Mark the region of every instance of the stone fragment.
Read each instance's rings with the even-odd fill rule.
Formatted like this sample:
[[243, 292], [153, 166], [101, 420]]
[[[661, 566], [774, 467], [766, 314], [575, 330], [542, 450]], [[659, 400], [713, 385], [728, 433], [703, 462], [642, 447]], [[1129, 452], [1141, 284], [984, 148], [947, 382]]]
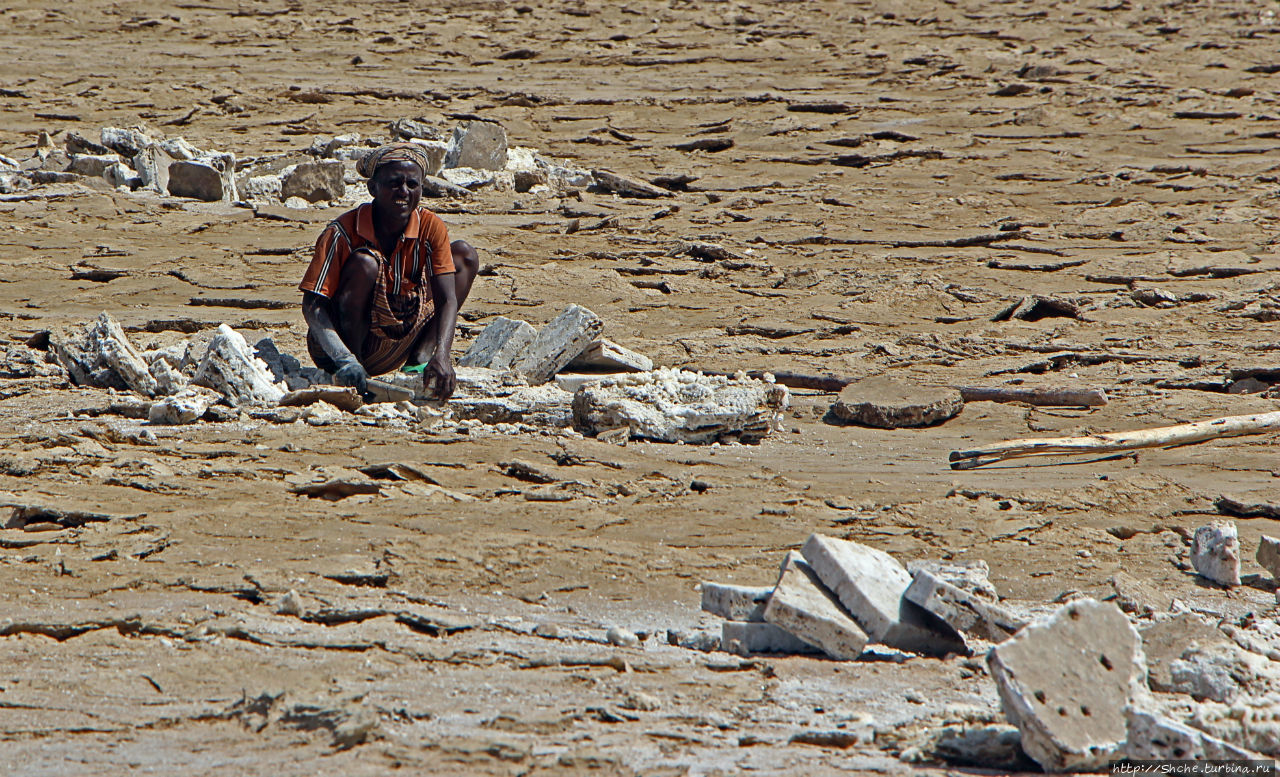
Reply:
[[975, 636], [996, 643], [1003, 642], [1028, 623], [1012, 612], [1006, 610], [997, 603], [983, 598], [952, 585], [931, 572], [921, 569], [914, 574], [912, 582], [902, 596], [936, 616], [958, 632]]
[[1142, 625], [1140, 631], [1148, 669], [1148, 682], [1151, 689], [1158, 692], [1172, 693], [1176, 692], [1170, 669], [1186, 652], [1199, 646], [1210, 647], [1230, 643], [1228, 637], [1220, 630], [1194, 613], [1184, 612], [1169, 618]]
[[590, 172], [595, 184], [601, 189], [615, 193], [625, 197], [648, 198], [658, 198], [670, 196], [671, 192], [654, 185], [604, 170], [597, 169]]
[[355, 412], [365, 404], [354, 388], [348, 387], [328, 385], [329, 386], [313, 386], [298, 390], [289, 391], [281, 397], [278, 404], [282, 406], [308, 406], [319, 402], [323, 402], [348, 412]]
[[639, 647], [641, 643], [640, 639], [634, 632], [618, 627], [611, 627], [606, 632], [606, 640], [611, 644], [626, 647]]
[[471, 196], [471, 192], [466, 188], [454, 184], [449, 181], [439, 177], [428, 175], [423, 179], [422, 196], [436, 198], [466, 198]]
[[769, 596], [773, 589], [769, 587], [752, 587], [705, 582], [701, 582], [701, 609], [730, 621], [763, 622], [763, 612]]
[[281, 198], [286, 199], [297, 196], [312, 203], [339, 199], [345, 195], [344, 166], [340, 161], [324, 160], [298, 165], [282, 176]]
[[442, 139], [443, 133], [433, 125], [413, 119], [403, 118], [389, 123], [388, 128], [392, 136], [404, 140], [420, 139], [438, 141]]
[[283, 182], [279, 175], [269, 174], [248, 177], [241, 188], [241, 196], [249, 200], [282, 201]]
[[161, 140], [156, 143], [171, 157], [176, 160], [194, 160], [200, 158], [205, 153], [190, 144], [183, 137], [174, 137]]
[[148, 423], [160, 425], [178, 425], [189, 424], [199, 420], [220, 396], [208, 389], [201, 390], [193, 387], [152, 404], [148, 414]]
[[646, 372], [653, 369], [653, 363], [650, 358], [619, 345], [607, 339], [602, 338], [594, 341], [569, 363], [568, 367], [578, 369], [593, 369], [612, 372], [623, 372], [627, 371]]
[[1256, 553], [1256, 561], [1271, 574], [1273, 578], [1280, 579], [1280, 540], [1266, 535], [1261, 535]]
[[150, 363], [150, 371], [157, 383], [157, 395], [176, 395], [189, 385], [189, 379], [169, 362], [163, 359], [156, 359]]
[[69, 171], [82, 175], [92, 177], [103, 177], [107, 170], [121, 160], [115, 153], [101, 155], [79, 154], [72, 157]]
[[117, 162], [107, 168], [104, 172], [102, 176], [112, 187], [126, 187], [130, 189], [135, 188], [140, 182], [140, 178], [134, 174], [134, 170], [122, 162]]
[[286, 392], [274, 382], [271, 374], [264, 363], [255, 356], [242, 335], [222, 323], [218, 329], [196, 371], [193, 382], [214, 389], [224, 395], [233, 406], [254, 403], [277, 403]]
[[1115, 600], [1124, 612], [1141, 617], [1152, 617], [1157, 614], [1169, 612], [1173, 605], [1173, 596], [1120, 570], [1109, 580], [1116, 595]]
[[926, 571], [938, 578], [962, 590], [993, 601], [998, 600], [998, 593], [989, 580], [989, 565], [983, 560], [966, 561], [932, 560], [927, 559], [909, 561], [906, 565], [907, 571], [913, 575], [918, 571]]
[[1011, 639], [993, 648], [986, 659], [998, 690], [1005, 715], [1022, 732], [1022, 749], [1047, 772], [1100, 770], [1123, 754], [1126, 724], [1123, 711], [1127, 705], [1148, 700], [1145, 663], [1139, 636], [1122, 612], [1112, 604], [1084, 598], [1063, 606], [1053, 617], [1033, 623]]
[[460, 124], [454, 131], [449, 143], [444, 163], [445, 168], [465, 167], [483, 170], [504, 170], [507, 163], [507, 139], [505, 129], [498, 123], [472, 120]]
[[774, 590], [769, 597], [763, 613], [764, 620], [816, 647], [835, 660], [857, 660], [868, 642], [867, 635], [859, 626], [798, 553], [789, 552], [784, 561], [780, 577]]
[[50, 345], [58, 361], [69, 373], [73, 381], [80, 385], [132, 390], [147, 396], [155, 396], [158, 386], [141, 354], [134, 348], [117, 322], [104, 311], [94, 322], [87, 325], [76, 335], [51, 338]]
[[946, 725], [937, 732], [931, 749], [935, 755], [952, 764], [1015, 772], [1027, 772], [1033, 766], [1020, 747], [1021, 734], [1016, 727], [1005, 724], [991, 724], [980, 726]]
[[783, 411], [789, 406], [789, 394], [785, 386], [739, 375], [732, 378], [661, 368], [652, 372], [617, 375], [580, 387], [573, 398], [574, 425], [584, 433], [598, 435], [620, 429], [629, 429], [629, 436], [663, 442], [708, 443], [729, 439], [754, 444], [781, 427]]
[[553, 379], [556, 386], [568, 392], [573, 393], [586, 384], [598, 382], [604, 379], [606, 375], [598, 373], [586, 374], [558, 373]]
[[210, 162], [179, 160], [171, 164], [168, 170], [168, 191], [172, 196], [187, 197], [205, 201], [217, 201], [228, 199], [231, 191], [227, 186], [227, 178], [223, 171]]
[[950, 388], [913, 386], [882, 376], [878, 376], [851, 383], [844, 388], [831, 408], [833, 415], [844, 421], [877, 428], [919, 427], [941, 423], [960, 413], [964, 405], [960, 392]]
[[937, 624], [926, 611], [903, 597], [913, 579], [893, 557], [879, 550], [859, 543], [814, 534], [809, 537], [802, 550], [804, 559], [850, 613], [871, 640], [893, 648], [933, 655], [966, 652], [962, 641], [944, 625]]
[[668, 630], [667, 635], [668, 644], [675, 645], [687, 649], [705, 652], [712, 652], [721, 649], [722, 639], [720, 630], [698, 629], [692, 631], [676, 630]]
[[[112, 153], [112, 148], [87, 139], [75, 132], [71, 132], [66, 135], [64, 146], [67, 152], [73, 158], [78, 155], [104, 156]], [[91, 173], [80, 173], [86, 175]]]
[[1273, 661], [1266, 656], [1251, 652], [1232, 642], [1212, 642], [1205, 644], [1195, 644], [1186, 649], [1180, 658], [1169, 663], [1170, 690], [1190, 695], [1198, 701], [1208, 700], [1230, 704], [1242, 695], [1261, 696], [1280, 690], [1280, 661]]
[[132, 158], [132, 163], [140, 182], [140, 187], [162, 193], [168, 192], [169, 176], [169, 168], [175, 162], [160, 146], [150, 145], [137, 152]]
[[603, 328], [603, 322], [594, 312], [573, 303], [539, 331], [522, 355], [512, 363], [512, 368], [524, 374], [532, 386], [547, 382], [557, 372], [564, 368], [591, 343]]
[[1280, 704], [1274, 696], [1260, 698], [1244, 697], [1229, 705], [1210, 702], [1194, 705], [1187, 724], [1215, 738], [1274, 758], [1280, 755]]
[[1124, 756], [1133, 760], [1144, 760], [1179, 761], [1268, 760], [1260, 754], [1214, 737], [1204, 732], [1154, 713], [1131, 708], [1126, 711], [1127, 721], [1127, 739], [1124, 749]]
[[813, 654], [819, 652], [816, 648], [772, 624], [766, 623], [726, 621], [722, 624], [721, 650], [743, 656], [760, 653], [793, 654]]
[[1235, 522], [1214, 520], [1207, 525], [1197, 528], [1193, 536], [1191, 548], [1191, 563], [1197, 573], [1210, 580], [1225, 586], [1240, 586], [1240, 548]]
[[480, 367], [499, 370], [508, 369], [516, 359], [522, 357], [537, 336], [537, 330], [526, 322], [499, 316], [487, 325], [481, 332], [471, 346], [458, 360], [457, 365], [467, 367]]
[[147, 135], [140, 130], [110, 127], [103, 127], [100, 132], [100, 139], [102, 145], [115, 151], [126, 158], [134, 157], [145, 148], [153, 145], [154, 141]]
[[286, 383], [292, 391], [312, 384], [309, 380], [304, 380], [304, 386], [293, 386], [293, 379], [298, 378], [303, 373], [303, 367], [297, 358], [280, 350], [271, 336], [265, 336], [254, 344], [254, 353], [257, 358], [261, 359], [271, 373], [274, 381], [278, 383]]
[[514, 190], [519, 193], [524, 193], [529, 192], [536, 187], [545, 185], [548, 181], [547, 174], [541, 170], [517, 170], [512, 172], [512, 185]]
[[488, 186], [495, 185], [499, 180], [499, 174], [493, 171], [464, 167], [442, 169], [439, 176], [451, 184], [469, 191], [475, 191]]
[[0, 194], [9, 194], [30, 189], [32, 185], [31, 181], [25, 176], [17, 172], [0, 172]]
[[42, 353], [22, 344], [15, 343], [7, 346], [0, 350], [0, 378], [17, 379], [40, 377], [53, 377], [64, 378], [68, 375], [66, 369], [58, 363], [50, 360]]

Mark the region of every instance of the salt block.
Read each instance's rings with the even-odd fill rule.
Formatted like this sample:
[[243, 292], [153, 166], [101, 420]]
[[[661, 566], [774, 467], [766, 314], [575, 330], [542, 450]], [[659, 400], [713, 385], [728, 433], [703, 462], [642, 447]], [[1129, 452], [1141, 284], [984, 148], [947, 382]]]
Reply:
[[965, 405], [959, 391], [949, 388], [910, 385], [882, 376], [866, 379], [847, 385], [831, 408], [832, 413], [841, 420], [866, 426], [881, 428], [919, 427], [941, 423], [959, 414]]
[[189, 424], [199, 420], [219, 397], [209, 390], [187, 389], [178, 394], [166, 398], [153, 404], [148, 413], [148, 423], [160, 425], [178, 425]]
[[508, 146], [506, 132], [499, 123], [480, 121], [468, 121], [459, 125], [455, 130], [450, 140], [444, 163], [445, 168], [465, 167], [484, 170], [502, 170], [506, 167]]
[[560, 388], [571, 393], [575, 392], [584, 385], [601, 381], [605, 377], [600, 374], [588, 374], [560, 373], [553, 378], [556, 385]]
[[592, 342], [587, 348], [569, 363], [569, 367], [578, 369], [591, 368], [616, 372], [623, 371], [647, 372], [653, 369], [653, 361], [648, 357], [621, 346], [607, 339], [602, 338]]
[[537, 335], [537, 330], [525, 321], [499, 316], [487, 325], [481, 332], [468, 350], [458, 359], [458, 366], [494, 369], [508, 369], [516, 359], [521, 357], [534, 341]]
[[1139, 630], [1148, 671], [1148, 685], [1154, 691], [1172, 693], [1178, 692], [1172, 676], [1172, 665], [1181, 659], [1184, 654], [1198, 647], [1211, 647], [1229, 643], [1228, 638], [1215, 626], [1191, 612], [1183, 612], [1169, 618], [1142, 625]]
[[1215, 520], [1204, 526], [1199, 527], [1194, 533], [1191, 548], [1191, 563], [1196, 572], [1205, 578], [1226, 586], [1240, 586], [1240, 547], [1235, 522]]
[[812, 654], [817, 652], [816, 648], [776, 626], [768, 623], [725, 621], [722, 625], [721, 650], [744, 656], [759, 653], [800, 654]]
[[52, 338], [50, 344], [56, 358], [77, 384], [107, 388], [128, 389], [149, 396], [154, 396], [159, 388], [144, 359], [131, 343], [118, 323], [104, 311], [93, 323], [87, 325], [76, 335]]
[[340, 199], [345, 194], [344, 167], [343, 162], [331, 160], [322, 160], [298, 165], [282, 177], [281, 200], [296, 196], [313, 203]]
[[1260, 754], [1217, 738], [1195, 728], [1143, 710], [1131, 708], [1127, 710], [1127, 741], [1124, 748], [1124, 756], [1133, 760], [1188, 760], [1205, 761], [1244, 760], [1265, 761], [1270, 759]]
[[228, 198], [227, 179], [223, 171], [209, 162], [190, 160], [180, 160], [172, 163], [168, 169], [168, 193], [174, 196], [188, 197], [205, 201], [219, 201]]
[[120, 159], [115, 153], [102, 155], [82, 154], [72, 156], [70, 171], [82, 175], [90, 177], [102, 177], [109, 167], [119, 163]]
[[1257, 562], [1275, 578], [1280, 580], [1280, 540], [1266, 535], [1261, 535], [1256, 555]]
[[591, 311], [574, 303], [541, 329], [519, 358], [512, 364], [512, 368], [524, 374], [531, 385], [543, 384], [567, 365], [592, 342], [603, 328], [603, 321]]
[[1142, 617], [1150, 617], [1160, 613], [1168, 613], [1173, 605], [1173, 596], [1120, 570], [1109, 580], [1116, 594], [1116, 603], [1126, 612]]
[[764, 605], [773, 589], [769, 587], [752, 587], [705, 582], [701, 583], [701, 609], [730, 621], [763, 622]]
[[824, 585], [832, 591], [871, 640], [893, 648], [933, 655], [967, 652], [962, 640], [946, 626], [938, 623], [925, 610], [903, 598], [912, 581], [911, 575], [892, 557], [880, 550], [854, 542], [814, 534], [809, 537], [802, 550], [804, 559], [814, 570]]
[[912, 582], [903, 595], [907, 599], [933, 614], [959, 632], [976, 636], [994, 643], [1003, 642], [1028, 623], [1026, 620], [1002, 607], [997, 603], [963, 590], [947, 582], [931, 572], [921, 569], [915, 572]]
[[839, 602], [834, 594], [823, 585], [818, 576], [799, 554], [793, 551], [786, 556], [777, 585], [769, 597], [763, 613], [764, 620], [819, 648], [828, 656], [837, 660], [857, 660], [868, 642], [868, 637]]
[[126, 157], [133, 157], [146, 148], [152, 145], [154, 141], [144, 133], [138, 130], [112, 127], [103, 127], [100, 132], [101, 144]]
[[168, 192], [169, 170], [174, 161], [163, 149], [155, 145], [149, 145], [138, 151], [132, 158], [132, 164], [139, 177], [141, 187], [163, 193]]
[[998, 600], [998, 593], [989, 580], [989, 565], [983, 560], [963, 561], [935, 560], [926, 559], [910, 561], [906, 565], [907, 571], [913, 575], [918, 571], [924, 570], [938, 578], [964, 591], [992, 600]]
[[193, 383], [211, 388], [223, 394], [233, 406], [256, 403], [277, 403], [286, 392], [272, 380], [272, 376], [265, 363], [256, 357], [244, 338], [225, 324], [220, 324], [215, 336], [210, 340], [208, 348], [193, 377]]
[[704, 444], [727, 439], [750, 443], [757, 442], [782, 427], [782, 416], [789, 403], [789, 394], [785, 386], [740, 375], [732, 378], [661, 368], [652, 372], [617, 375], [581, 386], [573, 396], [573, 423], [582, 433], [598, 435], [625, 428], [630, 437], [659, 441]]
[[1047, 772], [1100, 770], [1122, 755], [1126, 734], [1125, 706], [1150, 699], [1146, 686], [1146, 666], [1139, 635], [1122, 612], [1114, 605], [1084, 598], [1063, 606], [1050, 618], [1033, 623], [1011, 639], [993, 648], [986, 658], [1007, 719], [1021, 730], [1023, 750]]

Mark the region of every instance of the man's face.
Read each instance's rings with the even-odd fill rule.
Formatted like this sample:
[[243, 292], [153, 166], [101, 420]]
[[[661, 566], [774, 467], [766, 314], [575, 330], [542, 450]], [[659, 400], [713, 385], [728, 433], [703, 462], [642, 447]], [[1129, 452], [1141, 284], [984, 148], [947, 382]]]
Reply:
[[368, 189], [379, 212], [394, 218], [407, 220], [420, 201], [422, 185], [422, 173], [418, 166], [412, 162], [404, 161], [393, 161], [378, 167], [368, 185]]

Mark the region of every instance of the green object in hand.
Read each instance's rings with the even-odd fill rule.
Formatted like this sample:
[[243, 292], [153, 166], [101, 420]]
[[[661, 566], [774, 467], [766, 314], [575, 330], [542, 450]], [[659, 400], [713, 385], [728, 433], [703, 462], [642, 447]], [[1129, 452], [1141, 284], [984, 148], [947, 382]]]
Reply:
[[405, 373], [416, 374], [422, 374], [425, 370], [426, 364], [410, 365], [402, 367], [401, 371]]

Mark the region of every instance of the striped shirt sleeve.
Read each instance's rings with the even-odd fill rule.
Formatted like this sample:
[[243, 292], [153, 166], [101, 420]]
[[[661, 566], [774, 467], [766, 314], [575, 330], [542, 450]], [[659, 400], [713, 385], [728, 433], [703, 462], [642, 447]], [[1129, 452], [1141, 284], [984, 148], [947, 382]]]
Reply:
[[315, 293], [326, 298], [331, 298], [337, 293], [342, 265], [351, 252], [351, 243], [341, 224], [335, 220], [321, 234], [317, 241], [312, 259], [299, 286], [302, 291]]
[[431, 249], [432, 275], [455, 273], [455, 266], [452, 257], [447, 228], [443, 221], [436, 215], [428, 211], [423, 213], [426, 217], [425, 238], [429, 241]]

